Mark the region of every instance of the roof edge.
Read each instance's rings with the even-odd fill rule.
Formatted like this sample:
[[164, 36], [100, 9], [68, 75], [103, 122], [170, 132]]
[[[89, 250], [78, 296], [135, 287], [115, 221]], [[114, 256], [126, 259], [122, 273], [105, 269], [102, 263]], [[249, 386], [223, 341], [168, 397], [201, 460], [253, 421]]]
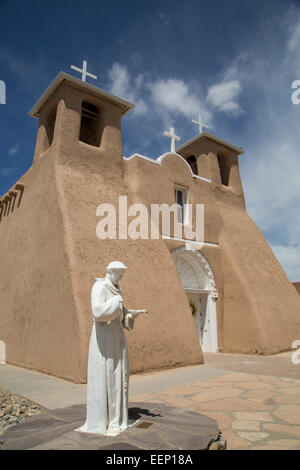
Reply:
[[50, 97], [62, 82], [67, 81], [73, 84], [109, 102], [111, 102], [120, 106], [122, 110], [122, 116], [132, 109], [135, 105], [127, 101], [91, 84], [84, 82], [78, 78], [61, 71], [51, 83], [34, 105], [29, 112], [29, 116], [38, 118], [41, 107], [47, 102]]
[[217, 137], [212, 134], [206, 132], [202, 132], [202, 133], [194, 137], [183, 144], [180, 147], [176, 148], [176, 152], [179, 152], [193, 144], [194, 142], [199, 141], [206, 139], [208, 139], [216, 143], [224, 146], [235, 152], [239, 155], [243, 154], [245, 152], [241, 147], [237, 147], [224, 140]]

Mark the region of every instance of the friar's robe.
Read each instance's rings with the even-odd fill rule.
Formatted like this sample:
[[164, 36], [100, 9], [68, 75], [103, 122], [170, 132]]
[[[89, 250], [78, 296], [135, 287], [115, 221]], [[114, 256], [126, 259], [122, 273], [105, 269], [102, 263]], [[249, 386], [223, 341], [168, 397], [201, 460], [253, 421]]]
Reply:
[[130, 324], [129, 329], [133, 327], [130, 317], [126, 319], [127, 311], [121, 304], [116, 296], [121, 294], [121, 288], [113, 284], [109, 279], [97, 279], [92, 289], [91, 300], [93, 319], [93, 324], [90, 341], [88, 361], [87, 406], [87, 415], [85, 424], [79, 429], [80, 431], [110, 435], [116, 435], [128, 427], [128, 396], [129, 366], [127, 344], [123, 326], [128, 326], [128, 319]]

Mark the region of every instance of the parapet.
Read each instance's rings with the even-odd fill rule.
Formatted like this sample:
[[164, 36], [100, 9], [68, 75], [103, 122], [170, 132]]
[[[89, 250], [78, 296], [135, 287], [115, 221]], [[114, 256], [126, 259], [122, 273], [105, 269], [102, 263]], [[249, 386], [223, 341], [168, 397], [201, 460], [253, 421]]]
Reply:
[[9, 192], [5, 194], [0, 201], [0, 222], [2, 222], [9, 214], [14, 212], [15, 208], [19, 207], [21, 202], [24, 190], [24, 185], [19, 183], [15, 185], [13, 189], [8, 191]]

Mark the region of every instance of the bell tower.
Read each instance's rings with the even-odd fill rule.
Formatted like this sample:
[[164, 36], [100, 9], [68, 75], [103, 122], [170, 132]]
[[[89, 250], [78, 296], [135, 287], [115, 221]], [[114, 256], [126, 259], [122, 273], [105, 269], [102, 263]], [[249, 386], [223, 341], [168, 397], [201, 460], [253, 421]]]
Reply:
[[39, 125], [34, 156], [34, 163], [43, 158], [52, 157], [65, 160], [72, 159], [74, 155], [83, 158], [92, 154], [102, 160], [105, 167], [122, 163], [121, 119], [134, 105], [95, 86], [85, 82], [85, 75], [81, 80], [64, 72], [60, 72], [28, 114], [39, 119]]

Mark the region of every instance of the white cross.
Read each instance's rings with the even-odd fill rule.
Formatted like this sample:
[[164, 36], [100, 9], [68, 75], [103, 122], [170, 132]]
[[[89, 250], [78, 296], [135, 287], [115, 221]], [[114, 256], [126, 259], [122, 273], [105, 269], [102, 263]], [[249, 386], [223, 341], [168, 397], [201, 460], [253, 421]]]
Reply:
[[97, 76], [91, 74], [87, 72], [87, 61], [83, 60], [83, 64], [82, 69], [79, 68], [75, 66], [71, 65], [71, 69], [72, 69], [81, 73], [82, 73], [82, 78], [80, 79], [84, 82], [86, 82], [86, 77], [88, 76], [96, 80], [97, 80]]
[[175, 141], [180, 141], [180, 137], [175, 135], [175, 132], [173, 127], [170, 127], [170, 132], [164, 132], [164, 135], [170, 138], [171, 140], [171, 151], [172, 153], [176, 153], [175, 148]]
[[201, 114], [199, 114], [198, 117], [199, 121], [192, 120], [193, 123], [199, 126], [199, 133], [200, 135], [203, 131], [203, 127], [208, 129], [210, 127], [202, 123], [201, 116]]

